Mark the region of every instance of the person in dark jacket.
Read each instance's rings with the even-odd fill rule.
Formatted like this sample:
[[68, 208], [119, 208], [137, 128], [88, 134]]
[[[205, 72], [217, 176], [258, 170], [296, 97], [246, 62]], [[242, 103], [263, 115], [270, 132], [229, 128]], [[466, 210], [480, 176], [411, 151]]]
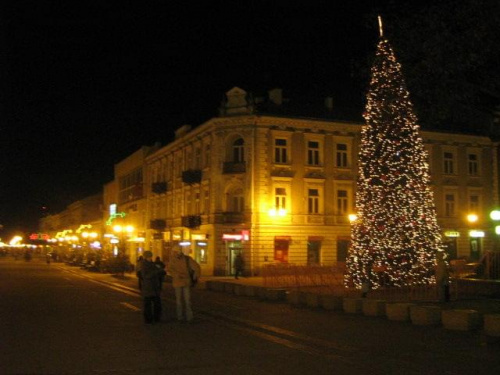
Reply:
[[137, 261], [136, 268], [136, 275], [138, 279], [138, 287], [140, 291], [142, 288], [142, 267], [144, 259], [144, 257], [142, 256], [140, 256]]
[[[166, 267], [164, 262], [162, 262], [159, 256], [157, 256], [154, 262], [157, 268], [161, 270], [165, 270]], [[160, 284], [160, 291], [162, 288], [162, 286], [165, 279], [165, 274], [161, 274], [159, 278]]]
[[162, 309], [160, 296], [161, 292], [160, 285], [160, 276], [164, 276], [166, 272], [162, 269], [159, 269], [152, 260], [153, 255], [151, 251], [144, 251], [144, 258], [141, 269], [142, 279], [142, 284], [141, 293], [143, 297], [143, 303], [144, 301], [143, 310], [144, 320], [146, 324], [152, 324], [161, 320]]
[[244, 260], [241, 254], [239, 252], [235, 258], [234, 263], [235, 275], [235, 279], [238, 279], [238, 276], [242, 274], [244, 267]]

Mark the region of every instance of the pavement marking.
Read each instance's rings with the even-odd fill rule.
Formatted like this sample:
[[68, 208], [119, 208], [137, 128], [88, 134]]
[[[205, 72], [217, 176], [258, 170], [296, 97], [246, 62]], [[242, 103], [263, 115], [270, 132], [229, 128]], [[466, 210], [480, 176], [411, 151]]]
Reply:
[[141, 311], [141, 309], [129, 303], [125, 302], [120, 302], [120, 304], [134, 311]]

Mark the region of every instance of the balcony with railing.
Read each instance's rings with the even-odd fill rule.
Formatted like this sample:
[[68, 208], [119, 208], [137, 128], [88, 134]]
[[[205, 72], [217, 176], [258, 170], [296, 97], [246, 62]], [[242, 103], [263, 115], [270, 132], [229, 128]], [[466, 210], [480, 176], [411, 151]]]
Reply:
[[162, 219], [154, 219], [150, 221], [150, 229], [161, 231], [164, 231], [166, 228], [166, 220]]
[[190, 169], [182, 172], [182, 179], [183, 183], [185, 183], [189, 185], [197, 184], [201, 183], [202, 177], [202, 171], [198, 169]]
[[158, 194], [166, 193], [167, 191], [167, 183], [165, 182], [155, 182], [151, 184], [152, 191], [153, 193]]
[[196, 215], [191, 215], [187, 216], [183, 216], [182, 219], [182, 225], [183, 227], [192, 228], [196, 228], [200, 226], [202, 222], [201, 217], [202, 216]]
[[246, 171], [246, 166], [244, 162], [224, 162], [223, 165], [223, 169], [222, 173], [225, 174], [236, 174], [245, 173]]
[[240, 224], [251, 221], [250, 220], [250, 213], [246, 212], [219, 212], [221, 213], [216, 213], [214, 219], [216, 224]]

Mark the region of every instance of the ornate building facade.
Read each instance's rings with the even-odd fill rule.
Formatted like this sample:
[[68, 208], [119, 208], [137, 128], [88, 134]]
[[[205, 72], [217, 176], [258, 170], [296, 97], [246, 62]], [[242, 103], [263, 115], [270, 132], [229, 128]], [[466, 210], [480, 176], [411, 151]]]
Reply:
[[[148, 224], [145, 233], [145, 247], [167, 260], [174, 249], [186, 248], [200, 264], [205, 275], [230, 275], [234, 273], [233, 260], [241, 252], [245, 260], [247, 274], [258, 275], [265, 264], [282, 263], [332, 265], [345, 260], [350, 241], [349, 215], [354, 214], [358, 154], [362, 124], [313, 118], [266, 114], [257, 110], [258, 102], [242, 89], [234, 88], [228, 92], [220, 110], [220, 115], [194, 128], [185, 125], [177, 131], [175, 140], [145, 157], [145, 220]], [[488, 137], [421, 131], [428, 151], [434, 195], [439, 222], [452, 258], [477, 259], [485, 249], [491, 249], [496, 236], [488, 219], [488, 213], [498, 202], [497, 147]], [[278, 106], [284, 101], [279, 91], [271, 91], [268, 99]], [[478, 220], [472, 221], [470, 214], [475, 214]]]

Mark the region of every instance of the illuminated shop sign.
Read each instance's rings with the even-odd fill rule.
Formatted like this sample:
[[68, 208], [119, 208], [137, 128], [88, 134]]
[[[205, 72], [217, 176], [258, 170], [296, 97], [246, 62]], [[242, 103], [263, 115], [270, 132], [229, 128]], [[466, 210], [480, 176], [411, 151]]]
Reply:
[[447, 237], [459, 237], [460, 235], [461, 234], [457, 231], [447, 231], [443, 234]]
[[469, 236], [473, 238], [480, 238], [485, 237], [485, 232], [483, 231], [476, 230], [472, 230], [469, 232]]
[[47, 234], [35, 233], [33, 233], [29, 236], [30, 240], [49, 240], [50, 236]]
[[249, 240], [249, 231], [247, 230], [243, 230], [239, 233], [226, 233], [222, 235], [222, 239], [225, 240], [237, 240], [242, 241], [240, 240], [247, 241]]

